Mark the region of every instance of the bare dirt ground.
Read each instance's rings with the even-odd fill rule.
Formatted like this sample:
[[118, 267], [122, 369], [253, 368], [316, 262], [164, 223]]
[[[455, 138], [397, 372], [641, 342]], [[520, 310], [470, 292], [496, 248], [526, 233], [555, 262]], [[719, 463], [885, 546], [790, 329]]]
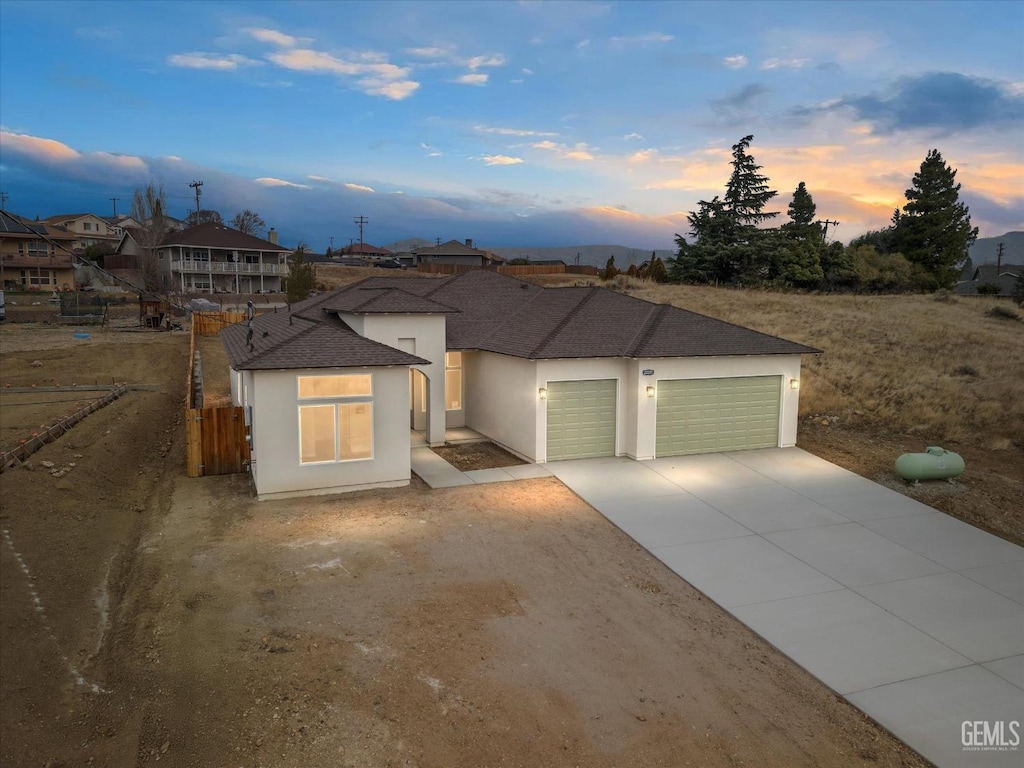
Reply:
[[464, 471], [520, 465], [527, 463], [490, 441], [481, 442], [449, 444], [431, 449], [458, 469]]
[[923, 761], [660, 565], [554, 479], [432, 491], [416, 480], [407, 488], [314, 499], [256, 503], [242, 475], [187, 480], [183, 475], [182, 405], [188, 341], [184, 334], [113, 335], [67, 344], [68, 329], [4, 328], [0, 384], [92, 378], [163, 384], [161, 391], [130, 392], [33, 456], [29, 465], [81, 456], [65, 478], [24, 466], [2, 474], [0, 501], [0, 764], [14, 766], [370, 766], [848, 766], [920, 766]]

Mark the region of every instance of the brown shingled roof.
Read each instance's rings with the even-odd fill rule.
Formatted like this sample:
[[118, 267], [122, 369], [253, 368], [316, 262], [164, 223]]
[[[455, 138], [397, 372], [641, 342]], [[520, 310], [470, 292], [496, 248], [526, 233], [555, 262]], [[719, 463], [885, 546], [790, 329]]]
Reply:
[[443, 279], [416, 279], [370, 278], [292, 306], [291, 311], [263, 315], [253, 320], [253, 337], [248, 342], [245, 325], [231, 326], [221, 334], [235, 370], [423, 364], [427, 361], [359, 336], [332, 313], [446, 313], [447, 348], [488, 351], [529, 359], [609, 357], [643, 358], [793, 354], [815, 353], [819, 350], [665, 304], [656, 304], [597, 287], [545, 288], [490, 271], [474, 270]]
[[183, 246], [273, 252], [287, 252], [291, 250], [266, 240], [245, 234], [222, 223], [209, 222], [185, 230], [169, 232], [160, 243], [161, 247], [174, 246]]
[[326, 315], [313, 320], [293, 311], [278, 311], [253, 318], [250, 338], [250, 328], [244, 323], [226, 327], [220, 334], [232, 368], [236, 370], [266, 370], [308, 368], [333, 368], [422, 365], [429, 361], [360, 336], [335, 317]]

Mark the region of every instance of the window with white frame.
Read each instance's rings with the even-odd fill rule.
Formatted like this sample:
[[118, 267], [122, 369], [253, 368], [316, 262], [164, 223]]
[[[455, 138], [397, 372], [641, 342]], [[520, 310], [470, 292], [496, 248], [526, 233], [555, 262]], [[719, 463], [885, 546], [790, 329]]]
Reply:
[[463, 390], [462, 352], [447, 352], [445, 356], [446, 369], [445, 374], [445, 381], [446, 411], [462, 410]]
[[298, 376], [300, 464], [308, 464], [373, 459], [373, 422], [372, 379], [369, 374], [351, 374], [347, 375]]

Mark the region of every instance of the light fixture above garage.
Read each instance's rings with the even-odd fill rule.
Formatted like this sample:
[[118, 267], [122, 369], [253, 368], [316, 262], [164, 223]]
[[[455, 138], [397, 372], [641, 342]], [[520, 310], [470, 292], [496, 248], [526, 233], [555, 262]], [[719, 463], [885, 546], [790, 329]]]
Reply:
[[546, 400], [548, 396], [548, 390], [542, 386], [538, 391], [538, 395], [540, 400]]
[[795, 378], [790, 380], [790, 389], [795, 390], [799, 390], [800, 386], [800, 380]]
[[654, 386], [646, 386], [646, 394], [648, 398], [654, 398], [656, 394], [656, 390]]

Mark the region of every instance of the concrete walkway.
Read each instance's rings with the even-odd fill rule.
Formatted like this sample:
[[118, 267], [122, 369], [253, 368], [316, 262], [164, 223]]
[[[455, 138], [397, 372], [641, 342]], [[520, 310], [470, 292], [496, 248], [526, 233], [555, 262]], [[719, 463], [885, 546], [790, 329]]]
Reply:
[[429, 448], [421, 446], [411, 448], [412, 470], [432, 488], [440, 488], [528, 479], [551, 476], [551, 472], [542, 465], [534, 464], [517, 465], [501, 468], [474, 470], [463, 472], [459, 470]]
[[[1018, 766], [1024, 764], [1024, 743], [990, 751], [982, 728], [1001, 728], [1004, 743], [1015, 741], [1010, 721], [1019, 721], [1015, 731], [1024, 738], [1024, 549], [1019, 547], [793, 447], [640, 461], [619, 458], [554, 462], [543, 466], [665, 564], [815, 676], [939, 766]], [[966, 749], [963, 721], [982, 723], [968, 728]]]

